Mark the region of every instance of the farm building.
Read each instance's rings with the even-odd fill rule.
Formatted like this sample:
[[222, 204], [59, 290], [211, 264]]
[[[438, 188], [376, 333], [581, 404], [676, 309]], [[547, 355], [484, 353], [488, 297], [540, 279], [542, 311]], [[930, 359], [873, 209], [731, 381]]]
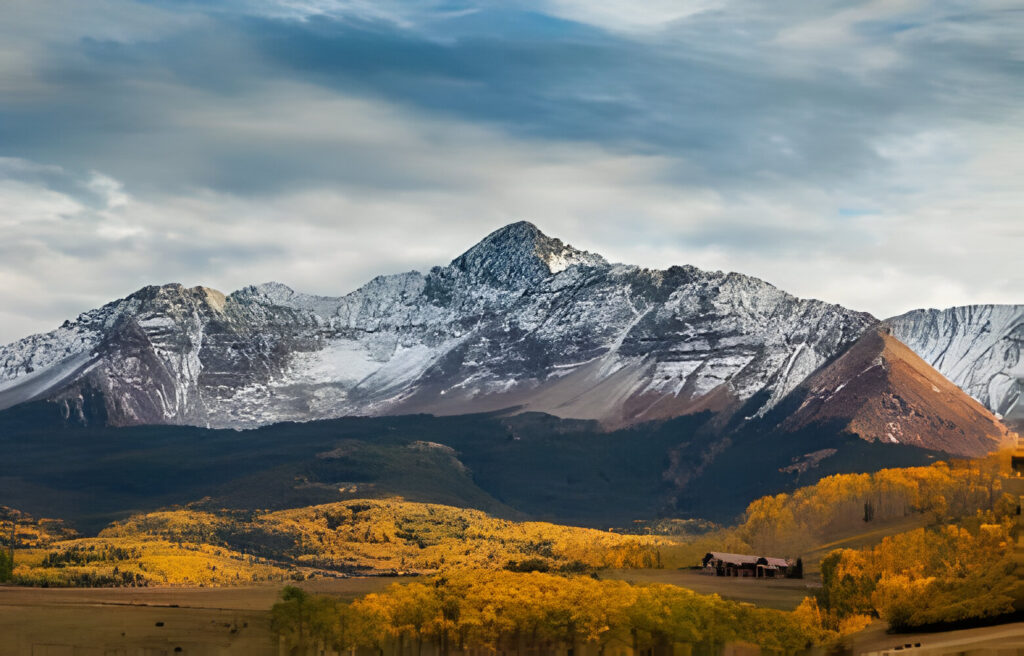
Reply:
[[728, 576], [762, 578], [782, 578], [789, 575], [793, 566], [787, 559], [771, 557], [715, 552], [710, 552], [703, 557], [702, 565], [706, 573], [721, 576]]

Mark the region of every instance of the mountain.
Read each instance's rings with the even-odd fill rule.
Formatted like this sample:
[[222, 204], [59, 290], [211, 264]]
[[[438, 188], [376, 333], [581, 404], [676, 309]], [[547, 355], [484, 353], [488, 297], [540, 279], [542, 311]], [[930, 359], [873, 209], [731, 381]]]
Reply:
[[[236, 428], [350, 416], [532, 412], [597, 421], [606, 431], [708, 411], [714, 417], [704, 429], [706, 460], [718, 441], [743, 429], [776, 435], [806, 430], [843, 431], [870, 441], [897, 442], [964, 455], [981, 455], [1008, 438], [1000, 422], [897, 341], [903, 340], [983, 403], [1014, 413], [1020, 388], [1019, 313], [1000, 308], [912, 313], [880, 324], [873, 316], [816, 300], [799, 299], [753, 277], [681, 266], [658, 271], [614, 263], [545, 235], [532, 224], [520, 221], [494, 232], [444, 267], [379, 277], [342, 297], [310, 296], [276, 283], [246, 287], [227, 296], [205, 287], [153, 286], [84, 314], [49, 333], [27, 338], [0, 349], [0, 410], [35, 399], [57, 402], [67, 420], [121, 426], [164, 424]], [[683, 478], [692, 478], [705, 466], [696, 462]]]
[[989, 411], [938, 372], [885, 329], [871, 329], [836, 360], [808, 378], [794, 395], [802, 399], [799, 407], [785, 418], [781, 426], [787, 430], [796, 430], [815, 423], [841, 421], [848, 431], [869, 440], [923, 447], [966, 456], [982, 455], [1011, 443], [1010, 433]]
[[[664, 515], [731, 519], [755, 498], [814, 482], [826, 475], [932, 462], [946, 454], [983, 455], [1011, 437], [998, 419], [900, 341], [915, 345], [934, 333], [970, 353], [976, 377], [1011, 374], [1012, 323], [947, 322], [898, 318], [882, 324], [872, 316], [816, 300], [799, 299], [753, 277], [683, 266], [660, 271], [613, 263], [543, 234], [530, 223], [504, 226], [442, 268], [378, 277], [344, 297], [310, 296], [273, 282], [225, 294], [204, 287], [151, 286], [0, 350], [0, 481], [7, 503], [41, 515], [58, 515], [90, 528], [130, 511], [201, 501], [211, 507], [280, 508], [388, 495], [601, 526]], [[983, 355], [985, 339], [999, 346], [1000, 358]]]
[[944, 310], [928, 309], [916, 310], [888, 320], [893, 336], [905, 343], [927, 362], [994, 413], [1019, 426], [1024, 423], [1024, 305], [976, 305], [949, 308]]
[[58, 400], [69, 417], [86, 415], [86, 400], [97, 399], [111, 425], [174, 424], [243, 428], [290, 420], [411, 413], [455, 414], [513, 408], [599, 421], [609, 429], [708, 409], [728, 416], [743, 408], [743, 416], [759, 417], [877, 322], [870, 315], [823, 302], [796, 298], [757, 278], [684, 266], [661, 271], [614, 263], [545, 235], [530, 223], [517, 222], [495, 232], [444, 267], [379, 277], [343, 297], [310, 296], [276, 283], [248, 287], [227, 296], [207, 288], [149, 287], [78, 317], [50, 333], [32, 336], [0, 349], [0, 409], [34, 399]]

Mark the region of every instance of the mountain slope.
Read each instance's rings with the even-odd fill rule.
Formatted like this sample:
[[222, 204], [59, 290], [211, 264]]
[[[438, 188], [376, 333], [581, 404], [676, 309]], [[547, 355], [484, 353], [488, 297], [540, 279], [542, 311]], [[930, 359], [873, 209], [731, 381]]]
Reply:
[[1024, 424], [1024, 307], [1020, 305], [976, 305], [937, 310], [916, 310], [886, 321], [895, 337], [905, 343], [926, 361], [993, 412], [1018, 425]]
[[80, 317], [49, 334], [30, 337], [0, 349], [0, 409], [35, 398], [65, 402], [67, 415], [83, 414], [84, 401], [96, 393], [102, 400], [109, 423], [119, 425], [156, 423], [246, 427], [286, 420], [424, 412], [455, 414], [515, 407], [569, 417], [597, 419], [610, 428], [702, 410], [733, 411], [747, 403], [747, 414], [761, 415], [876, 322], [872, 316], [814, 300], [800, 300], [758, 279], [734, 273], [706, 272], [689, 266], [657, 271], [615, 264], [544, 235], [533, 225], [522, 221], [496, 231], [447, 266], [377, 278], [343, 298], [309, 296], [275, 283], [245, 288], [226, 297], [208, 288], [150, 287]]
[[[724, 439], [717, 431], [704, 431], [712, 415], [708, 412], [606, 432], [596, 422], [569, 420], [533, 413], [505, 416], [492, 415], [355, 417], [274, 425], [249, 430], [213, 429], [183, 426], [138, 426], [68, 425], [54, 404], [34, 401], [0, 413], [0, 487], [2, 503], [44, 517], [62, 517], [87, 534], [130, 513], [192, 503], [207, 509], [282, 509], [347, 500], [399, 496], [409, 500], [477, 508], [506, 517], [528, 517], [593, 526], [628, 525], [634, 520], [671, 514], [729, 521], [755, 498], [807, 484], [834, 473], [869, 472], [884, 467], [926, 464], [943, 455], [902, 445], [873, 443], [821, 427], [783, 436], [755, 431], [752, 438]], [[803, 454], [825, 449], [834, 455], [809, 467], [790, 467]]]
[[797, 392], [803, 402], [781, 423], [784, 430], [797, 430], [816, 423], [841, 421], [849, 431], [867, 440], [903, 444], [968, 456], [982, 456], [1011, 442], [1010, 433], [988, 410], [939, 373], [883, 328], [868, 332], [835, 361], [809, 378]]

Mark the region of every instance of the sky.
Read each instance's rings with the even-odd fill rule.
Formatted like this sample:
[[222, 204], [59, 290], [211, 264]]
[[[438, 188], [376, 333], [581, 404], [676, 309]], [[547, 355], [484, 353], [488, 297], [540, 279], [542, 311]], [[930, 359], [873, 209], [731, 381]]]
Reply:
[[52, 327], [148, 284], [175, 282], [232, 290], [273, 279], [310, 294], [344, 295], [376, 275], [445, 264], [491, 231], [527, 219], [552, 236], [616, 261], [657, 268], [683, 264], [755, 275], [799, 296], [818, 298], [886, 317], [916, 308], [982, 303], [1024, 303], [1024, 182], [1024, 0], [818, 2], [561, 0], [151, 0], [7, 0], [0, 4], [0, 344]]

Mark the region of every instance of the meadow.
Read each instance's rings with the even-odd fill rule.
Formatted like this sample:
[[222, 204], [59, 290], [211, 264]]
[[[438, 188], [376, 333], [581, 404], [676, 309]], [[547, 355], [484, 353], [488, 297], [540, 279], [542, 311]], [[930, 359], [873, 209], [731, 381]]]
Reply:
[[[281, 585], [264, 585], [215, 588], [179, 587], [129, 588], [37, 588], [0, 586], [0, 656], [27, 656], [131, 654], [164, 654], [261, 656], [278, 654], [278, 641], [270, 627], [270, 609], [280, 596]], [[310, 581], [299, 584], [312, 593], [329, 594], [335, 598], [351, 600], [369, 593], [382, 590], [394, 580], [386, 578], [353, 578]]]

